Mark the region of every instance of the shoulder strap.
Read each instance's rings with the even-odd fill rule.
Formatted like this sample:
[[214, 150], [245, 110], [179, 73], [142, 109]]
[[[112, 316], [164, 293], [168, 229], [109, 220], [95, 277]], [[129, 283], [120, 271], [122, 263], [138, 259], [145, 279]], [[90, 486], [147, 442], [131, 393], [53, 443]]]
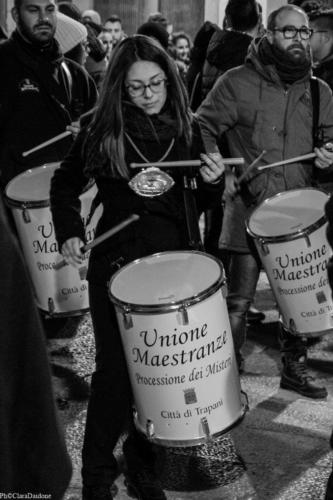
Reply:
[[319, 114], [320, 104], [319, 83], [317, 77], [311, 77], [310, 82], [311, 95], [312, 99], [312, 103], [313, 111], [312, 109], [313, 119], [312, 135], [313, 137], [313, 145], [316, 146], [319, 141], [318, 133], [319, 129]]

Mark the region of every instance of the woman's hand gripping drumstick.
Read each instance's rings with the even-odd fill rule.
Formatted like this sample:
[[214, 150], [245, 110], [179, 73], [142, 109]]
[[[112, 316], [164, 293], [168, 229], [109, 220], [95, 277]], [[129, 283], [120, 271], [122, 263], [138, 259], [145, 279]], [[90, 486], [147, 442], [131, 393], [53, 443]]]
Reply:
[[[22, 156], [25, 157], [56, 142], [57, 142], [71, 135], [76, 138], [80, 130], [80, 121], [76, 121], [71, 123], [71, 124], [67, 126], [65, 131], [42, 143], [38, 145], [33, 148], [22, 153]], [[79, 120], [80, 120], [90, 115], [94, 112], [96, 108], [92, 108], [92, 109], [81, 115]]]
[[53, 269], [58, 270], [65, 266], [69, 264], [75, 267], [79, 267], [82, 263], [82, 259], [84, 254], [104, 241], [123, 229], [130, 224], [138, 220], [140, 218], [137, 214], [132, 214], [131, 216], [93, 240], [93, 241], [85, 245], [81, 239], [77, 237], [70, 238], [63, 243], [61, 250], [62, 255], [64, 258], [55, 265]]

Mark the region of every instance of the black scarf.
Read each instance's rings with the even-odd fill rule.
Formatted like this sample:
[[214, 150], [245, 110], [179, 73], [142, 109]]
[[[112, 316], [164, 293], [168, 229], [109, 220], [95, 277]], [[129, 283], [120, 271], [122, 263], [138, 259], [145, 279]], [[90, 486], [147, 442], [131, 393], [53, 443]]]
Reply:
[[305, 57], [301, 61], [296, 61], [287, 51], [283, 50], [272, 44], [271, 45], [265, 36], [259, 43], [258, 50], [259, 59], [263, 65], [273, 65], [275, 68], [282, 82], [289, 84], [291, 84], [308, 76], [310, 76], [311, 66], [311, 59], [309, 49]]
[[137, 138], [141, 140], [155, 140], [158, 142], [172, 139], [177, 136], [177, 130], [176, 121], [172, 116], [170, 106], [167, 101], [159, 114], [153, 115], [148, 115], [141, 109], [128, 101], [124, 101], [123, 107], [125, 130], [132, 138]]

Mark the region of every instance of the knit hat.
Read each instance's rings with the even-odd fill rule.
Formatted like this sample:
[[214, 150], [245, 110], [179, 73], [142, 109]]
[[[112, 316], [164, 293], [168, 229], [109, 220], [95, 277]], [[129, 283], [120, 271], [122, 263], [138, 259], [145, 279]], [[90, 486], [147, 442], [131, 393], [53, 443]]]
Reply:
[[96, 11], [91, 9], [87, 9], [89, 10], [85, 10], [82, 14], [82, 18], [90, 18], [90, 20], [99, 25], [101, 24], [101, 18], [100, 14]]
[[65, 15], [60, 12], [57, 12], [57, 25], [56, 29], [55, 38], [58, 42], [61, 50], [63, 54], [65, 54], [72, 49], [77, 45], [87, 39], [87, 30], [85, 26], [81, 23]]
[[82, 22], [82, 15], [80, 9], [74, 4], [66, 2], [59, 2], [58, 5], [58, 11], [68, 16], [77, 21]]
[[156, 22], [146, 22], [139, 27], [137, 31], [137, 34], [145, 35], [151, 37], [155, 38], [162, 46], [165, 49], [169, 48], [168, 47], [168, 43], [169, 37], [168, 33], [164, 27], [163, 29], [163, 26]]

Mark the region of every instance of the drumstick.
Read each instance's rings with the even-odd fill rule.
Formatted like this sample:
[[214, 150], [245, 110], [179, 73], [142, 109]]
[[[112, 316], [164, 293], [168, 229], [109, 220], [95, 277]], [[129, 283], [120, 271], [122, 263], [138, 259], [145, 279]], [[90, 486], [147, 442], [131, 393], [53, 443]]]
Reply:
[[[25, 157], [41, 149], [58, 141], [72, 134], [72, 132], [67, 130], [42, 143], [38, 145], [33, 148], [22, 153], [22, 156]], [[93, 108], [88, 111], [80, 116], [79, 120], [88, 116], [94, 112], [96, 108]]]
[[[142, 168], [153, 167], [155, 166], [159, 168], [186, 167], [200, 167], [205, 163], [200, 160], [184, 160], [182, 161], [175, 161], [159, 162], [137, 163], [131, 163], [130, 166], [132, 168]], [[244, 158], [223, 158], [222, 160], [224, 164], [232, 164], [237, 165], [244, 164]]]
[[257, 167], [258, 170], [264, 170], [270, 168], [293, 163], [310, 159], [317, 157], [316, 153], [310, 153], [304, 155], [288, 159], [289, 160], [283, 160], [263, 166]]
[[240, 176], [237, 180], [238, 180], [238, 183], [241, 183], [254, 168], [261, 159], [266, 153], [266, 150], [263, 150], [260, 154], [246, 169]]
[[[81, 249], [82, 254], [86, 253], [86, 252], [95, 247], [124, 228], [128, 225], [136, 221], [140, 218], [137, 214], [133, 214], [120, 223], [94, 239], [93, 241], [83, 246]], [[58, 270], [69, 264], [63, 259], [54, 265], [54, 270]]]

